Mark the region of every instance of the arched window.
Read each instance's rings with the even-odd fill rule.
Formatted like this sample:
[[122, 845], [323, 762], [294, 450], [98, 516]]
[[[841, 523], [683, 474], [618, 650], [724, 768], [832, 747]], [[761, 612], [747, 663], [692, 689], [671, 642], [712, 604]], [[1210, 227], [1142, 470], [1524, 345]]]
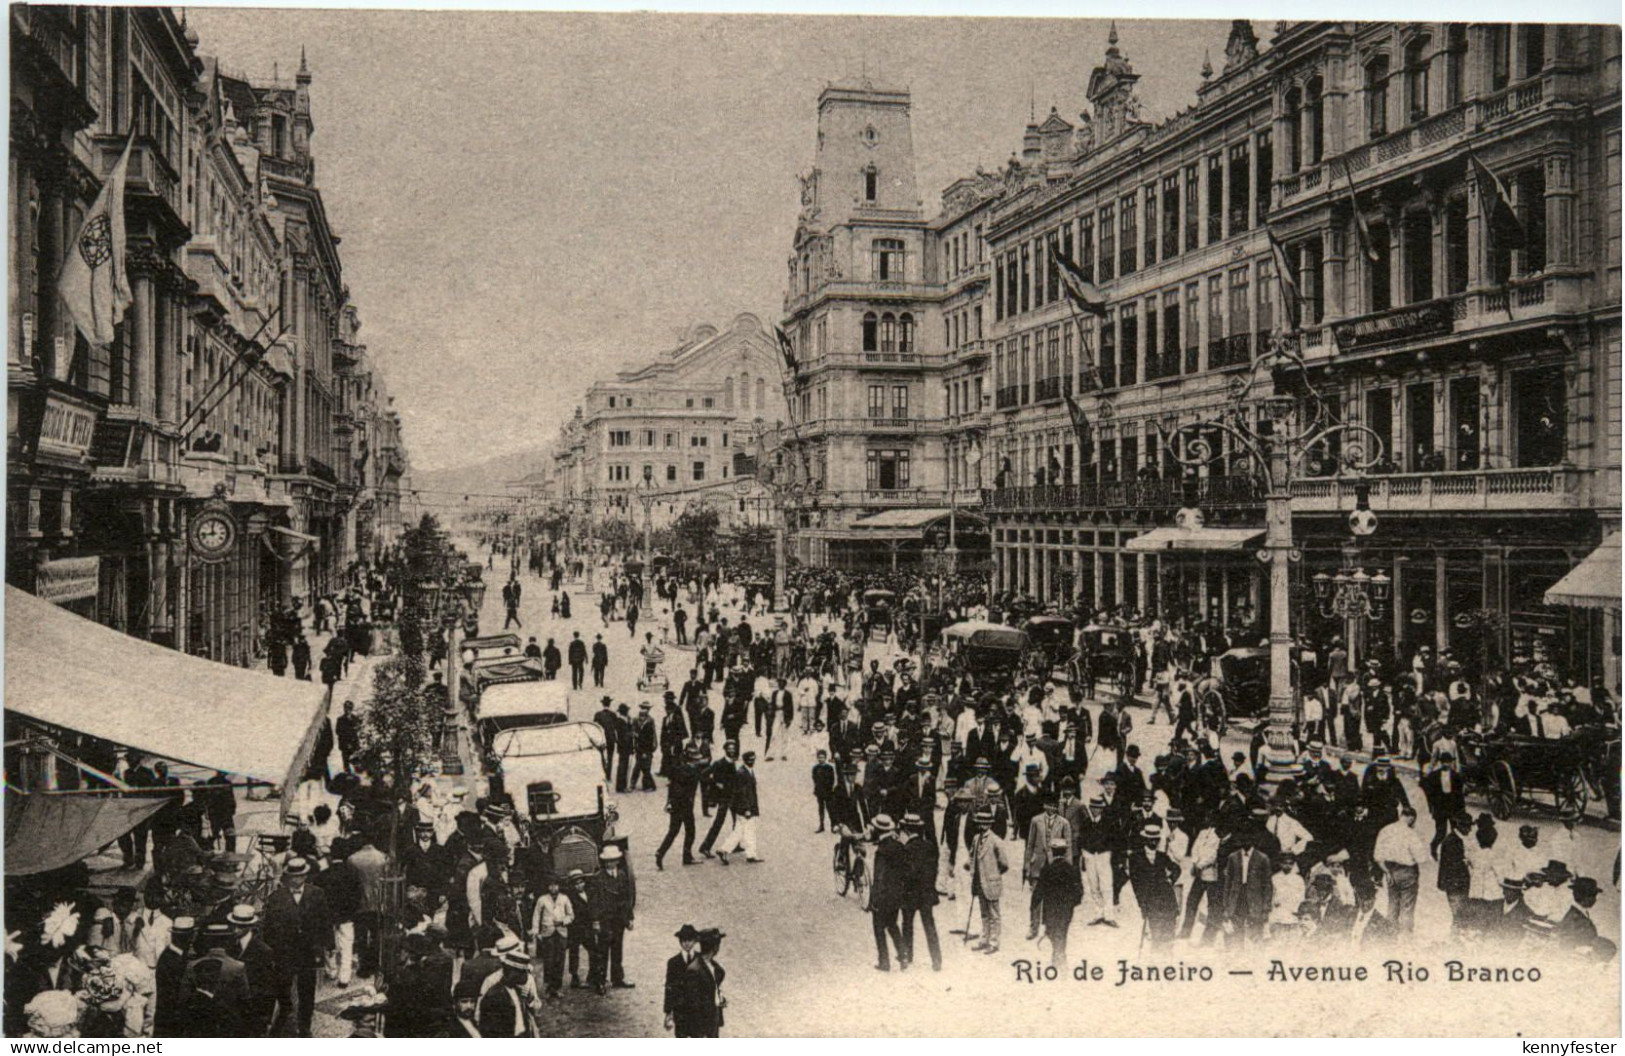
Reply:
[[872, 244], [872, 278], [877, 281], [902, 281], [905, 276], [905, 245], [900, 239], [876, 239]]
[[1447, 24], [1445, 59], [1445, 108], [1451, 108], [1461, 103], [1465, 97], [1465, 73], [1468, 48], [1467, 26], [1459, 23]]
[[869, 312], [864, 315], [862, 321], [862, 350], [868, 352], [878, 351], [878, 321], [875, 313]]
[[864, 197], [866, 202], [873, 202], [877, 200], [878, 184], [878, 171], [875, 166], [871, 165], [864, 169]]
[[891, 313], [886, 313], [881, 317], [880, 326], [880, 352], [885, 353], [896, 353], [896, 319]]
[[1418, 37], [1407, 44], [1404, 53], [1405, 102], [1408, 121], [1414, 123], [1426, 117], [1429, 112], [1429, 58], [1426, 53], [1431, 39], [1427, 37]]
[[915, 342], [914, 338], [915, 328], [914, 318], [908, 313], [903, 313], [900, 318], [899, 339], [899, 352], [907, 354], [914, 351]]
[[1285, 168], [1288, 173], [1295, 173], [1302, 167], [1301, 132], [1301, 113], [1303, 106], [1303, 95], [1295, 86], [1286, 93], [1283, 105], [1286, 141]]
[[748, 411], [751, 406], [751, 397], [750, 376], [748, 372], [742, 372], [740, 379], [740, 396], [742, 409]]
[[1307, 128], [1305, 150], [1308, 165], [1315, 165], [1321, 161], [1324, 151], [1324, 122], [1323, 83], [1321, 78], [1317, 77], [1310, 80], [1305, 87], [1302, 119]]
[[730, 375], [725, 378], [724, 395], [724, 405], [726, 409], [733, 409], [734, 403], [734, 377]]
[[765, 408], [765, 384], [763, 378], [759, 377], [755, 381], [756, 387], [756, 404], [759, 411]]
[[1390, 73], [1390, 59], [1385, 55], [1379, 55], [1370, 60], [1365, 67], [1365, 80], [1367, 133], [1368, 139], [1376, 139], [1386, 135], [1388, 128], [1387, 90]]

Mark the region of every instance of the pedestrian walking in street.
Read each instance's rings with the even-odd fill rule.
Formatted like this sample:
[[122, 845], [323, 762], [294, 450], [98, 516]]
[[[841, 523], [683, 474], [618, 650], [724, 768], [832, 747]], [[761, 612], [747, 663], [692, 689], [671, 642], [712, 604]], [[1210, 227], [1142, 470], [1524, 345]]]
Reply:
[[562, 892], [559, 877], [555, 874], [547, 876], [546, 891], [538, 898], [532, 913], [531, 932], [536, 951], [535, 956], [542, 964], [544, 993], [549, 997], [558, 998], [562, 992], [569, 929], [575, 918], [573, 905], [568, 897]]
[[335, 732], [343, 769], [347, 771], [353, 771], [352, 762], [360, 751], [360, 742], [361, 720], [355, 713], [355, 704], [353, 700], [345, 700], [342, 706], [342, 714], [335, 723]]
[[577, 690], [582, 689], [585, 681], [585, 670], [588, 656], [586, 644], [580, 640], [580, 632], [572, 632], [572, 638], [568, 646], [568, 662], [571, 669], [571, 688]]
[[730, 806], [735, 819], [731, 832], [715, 849], [719, 859], [726, 864], [727, 854], [736, 850], [744, 850], [747, 862], [754, 863], [764, 861], [759, 852], [757, 820], [760, 814], [759, 790], [755, 770], [756, 756], [755, 752], [747, 751], [742, 756], [742, 765], [736, 771], [730, 797]]
[[722, 988], [726, 973], [723, 966], [715, 960], [725, 933], [715, 929], [703, 929], [699, 935], [698, 957], [687, 968], [684, 985], [680, 989], [673, 1004], [674, 1033], [678, 1037], [719, 1037], [727, 1004]]
[[700, 782], [704, 756], [697, 745], [689, 748], [685, 761], [673, 764], [667, 771], [668, 795], [665, 810], [668, 815], [668, 828], [655, 856], [657, 870], [663, 870], [664, 859], [680, 831], [683, 837], [682, 860], [684, 865], [694, 865], [693, 846], [696, 832], [695, 801]]
[[1059, 971], [1065, 971], [1067, 964], [1066, 954], [1068, 937], [1075, 909], [1082, 902], [1082, 889], [1079, 871], [1068, 857], [1069, 843], [1064, 837], [1051, 838], [1047, 848], [1048, 859], [1040, 871], [1034, 885], [1033, 903], [1045, 937], [1050, 945], [1050, 964]]
[[283, 985], [279, 1026], [284, 1033], [290, 1028], [296, 1037], [310, 1037], [316, 989], [316, 974], [333, 942], [334, 932], [325, 894], [322, 889], [309, 883], [312, 868], [309, 859], [295, 856], [285, 864], [282, 882], [267, 900], [265, 908], [265, 940], [276, 954], [279, 978]]
[[674, 934], [679, 943], [679, 951], [667, 960], [663, 1000], [663, 1023], [666, 1030], [674, 1030], [676, 1011], [681, 1001], [688, 968], [693, 964], [698, 955], [699, 932], [692, 924], [686, 923]]
[[900, 970], [907, 970], [908, 959], [902, 940], [898, 921], [908, 877], [907, 850], [896, 839], [895, 823], [887, 814], [879, 814], [873, 819], [872, 828], [876, 842], [872, 858], [872, 871], [869, 908], [877, 958], [875, 969], [884, 973], [891, 970], [890, 948], [895, 947]]
[[654, 791], [656, 786], [652, 772], [653, 758], [658, 745], [658, 729], [651, 713], [652, 706], [647, 700], [639, 704], [639, 714], [633, 722], [632, 732], [634, 744], [635, 762], [628, 788], [635, 791]]
[[609, 651], [600, 634], [595, 634], [595, 640], [591, 650], [591, 664], [594, 688], [603, 688], [606, 674], [610, 661]]
[[623, 852], [619, 846], [607, 845], [599, 853], [600, 870], [587, 882], [587, 898], [596, 953], [589, 974], [589, 982], [601, 996], [606, 993], [608, 984], [621, 989], [632, 989], [636, 985], [625, 977], [623, 961], [624, 935], [634, 927], [636, 900], [636, 890], [630, 874], [623, 869]]
[[971, 873], [972, 893], [980, 910], [983, 940], [972, 949], [992, 955], [999, 951], [1001, 924], [1000, 900], [1003, 890], [1003, 874], [1009, 870], [1009, 860], [1002, 841], [994, 831], [996, 815], [992, 808], [982, 807], [973, 814], [972, 820], [975, 831], [968, 861], [964, 865], [965, 870]]

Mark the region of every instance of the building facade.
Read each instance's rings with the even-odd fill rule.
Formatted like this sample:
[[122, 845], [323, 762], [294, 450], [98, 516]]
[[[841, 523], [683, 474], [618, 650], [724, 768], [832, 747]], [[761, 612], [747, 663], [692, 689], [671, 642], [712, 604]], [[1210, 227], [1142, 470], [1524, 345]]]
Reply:
[[[1488, 657], [1541, 656], [1574, 670], [1617, 672], [1618, 632], [1612, 620], [1545, 606], [1543, 592], [1592, 550], [1619, 518], [1619, 30], [1600, 26], [1282, 22], [1267, 45], [1241, 20], [1234, 23], [1220, 67], [1203, 64], [1193, 107], [1156, 124], [1142, 119], [1135, 71], [1114, 29], [1082, 92], [1088, 108], [1074, 125], [1055, 112], [1029, 126], [1008, 166], [951, 184], [935, 221], [922, 221], [919, 271], [878, 277], [882, 220], [912, 232], [918, 214], [867, 197], [868, 184], [819, 192], [888, 168], [868, 140], [900, 137], [873, 114], [907, 112], [906, 97], [828, 89], [820, 99], [819, 167], [805, 184], [785, 320], [798, 348], [801, 439], [824, 518], [863, 519], [817, 458], [844, 442], [847, 473], [864, 464], [891, 420], [830, 432], [872, 375], [914, 369], [939, 398], [910, 436], [912, 458], [938, 469], [889, 483], [877, 504], [931, 506], [962, 485], [979, 498], [993, 535], [993, 587], [1058, 604], [1198, 616], [1261, 632], [1268, 613], [1254, 547], [1233, 542], [1200, 551], [1152, 552], [1130, 545], [1194, 499], [1210, 525], [1261, 529], [1263, 492], [1253, 465], [1224, 432], [1211, 433], [1214, 458], [1188, 478], [1178, 457], [1195, 453], [1173, 430], [1214, 417], [1263, 352], [1282, 344], [1302, 357], [1325, 421], [1360, 427], [1304, 453], [1291, 489], [1302, 558], [1294, 567], [1294, 626], [1346, 632], [1355, 646], [1409, 651], [1424, 643]], [[1321, 617], [1312, 581], [1345, 566], [1390, 577], [1395, 599], [1372, 621]], [[922, 324], [915, 366], [871, 354], [863, 320], [891, 298]], [[1104, 297], [1104, 316], [1080, 311], [1067, 295], [1059, 259], [1071, 260]], [[1379, 529], [1354, 551], [1346, 519], [1366, 492]], [[1340, 440], [1376, 436], [1357, 475]], [[1085, 423], [1075, 430], [1067, 399], [1076, 399]]]
[[[292, 85], [234, 77], [198, 52], [198, 36], [168, 9], [27, 5], [11, 9], [13, 69], [8, 297], [8, 581], [123, 631], [199, 655], [247, 665], [260, 655], [269, 610], [336, 586], [344, 569], [377, 539], [360, 521], [369, 502], [391, 506], [388, 523], [399, 529], [399, 479], [407, 471], [397, 416], [361, 345], [311, 161], [310, 73], [303, 60]], [[100, 190], [128, 144], [125, 262], [133, 298], [108, 344], [88, 341], [57, 290], [57, 277]]]
[[608, 518], [626, 521], [640, 529], [645, 524], [645, 501], [651, 527], [665, 527], [686, 510], [702, 505], [715, 509], [724, 528], [740, 522], [743, 514], [759, 520], [763, 499], [753, 477], [742, 482], [733, 474], [736, 456], [752, 457], [761, 447], [761, 437], [776, 428], [786, 415], [779, 348], [757, 317], [743, 312], [724, 331], [703, 323], [692, 328], [681, 343], [645, 365], [591, 385], [577, 414], [562, 430], [554, 448], [553, 497], [584, 512], [590, 522]]

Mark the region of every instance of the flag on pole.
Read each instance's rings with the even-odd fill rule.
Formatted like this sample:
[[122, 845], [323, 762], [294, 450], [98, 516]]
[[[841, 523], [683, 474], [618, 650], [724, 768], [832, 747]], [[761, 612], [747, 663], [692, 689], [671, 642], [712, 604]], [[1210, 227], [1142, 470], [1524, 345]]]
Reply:
[[[58, 276], [58, 293], [78, 328], [91, 344], [106, 345], [114, 340], [115, 328], [133, 299], [126, 272], [125, 193], [126, 172], [134, 137], [132, 133], [119, 159], [109, 175], [69, 248]], [[60, 363], [57, 369], [65, 378], [69, 364]]]
[[1065, 400], [1075, 436], [1079, 444], [1080, 450], [1085, 446], [1087, 441], [1088, 423], [1086, 414], [1075, 398], [1068, 393]]
[[793, 343], [782, 327], [774, 326], [775, 331], [786, 367], [792, 376], [799, 373], [799, 365], [794, 353]]
[[1478, 158], [1475, 153], [1468, 151], [1468, 158], [1476, 179], [1480, 180], [1480, 190], [1482, 195], [1483, 182], [1487, 180], [1493, 188], [1495, 198], [1488, 206], [1489, 229], [1493, 245], [1498, 248], [1509, 249], [1523, 249], [1527, 242], [1527, 234], [1510, 199], [1508, 191], [1503, 181]]
[[1375, 263], [1379, 258], [1369, 226], [1358, 204], [1356, 189], [1352, 176], [1352, 169], [1346, 163], [1343, 167], [1348, 189], [1348, 195], [1356, 226], [1356, 232], [1362, 253], [1368, 261]]
[[1056, 246], [1051, 254], [1059, 267], [1064, 288], [1069, 300], [1080, 310], [1090, 315], [1103, 318], [1107, 315], [1106, 297], [1093, 283], [1085, 279], [1075, 263]]
[[1277, 239], [1272, 228], [1266, 227], [1266, 231], [1282, 296], [1283, 304], [1291, 330], [1296, 331], [1300, 326], [1302, 301], [1301, 292], [1291, 268], [1290, 261], [1283, 244]]

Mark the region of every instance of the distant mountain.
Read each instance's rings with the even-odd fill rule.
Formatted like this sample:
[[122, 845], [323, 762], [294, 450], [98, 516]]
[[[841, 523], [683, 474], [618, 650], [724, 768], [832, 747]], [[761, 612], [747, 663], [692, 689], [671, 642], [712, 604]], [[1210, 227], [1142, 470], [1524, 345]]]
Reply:
[[439, 507], [461, 502], [461, 495], [470, 495], [472, 505], [482, 496], [511, 494], [508, 484], [552, 464], [548, 448], [537, 447], [461, 466], [427, 470], [414, 470], [411, 485], [419, 491], [423, 502]]

